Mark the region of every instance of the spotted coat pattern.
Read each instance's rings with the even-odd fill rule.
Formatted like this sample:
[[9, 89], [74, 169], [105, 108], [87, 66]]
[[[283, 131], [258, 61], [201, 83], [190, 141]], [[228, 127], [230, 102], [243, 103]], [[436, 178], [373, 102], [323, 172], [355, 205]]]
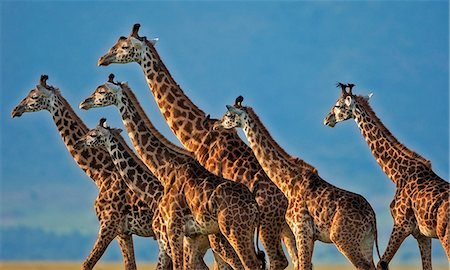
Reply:
[[154, 41], [138, 36], [136, 24], [129, 38], [122, 36], [106, 55], [100, 58], [98, 65], [108, 65], [112, 63], [124, 63], [135, 62], [139, 63], [144, 72], [145, 77], [160, 110], [169, 126], [186, 149], [192, 152], [201, 165], [211, 172], [217, 174], [221, 172], [225, 178], [244, 184], [254, 193], [261, 213], [260, 230], [260, 238], [269, 258], [269, 269], [276, 270], [287, 268], [288, 262], [283, 251], [280, 239], [283, 240], [294, 263], [298, 260], [294, 237], [284, 217], [287, 209], [288, 203], [282, 192], [271, 182], [258, 163], [250, 148], [241, 140], [236, 132], [232, 130], [214, 130], [213, 125], [217, 120], [211, 119], [202, 111], [187, 97], [171, 75], [159, 56], [154, 46]]
[[390, 210], [394, 220], [394, 225], [387, 247], [378, 265], [378, 269], [385, 269], [406, 237], [413, 235], [417, 240], [421, 255], [423, 269], [432, 269], [431, 254], [431, 238], [438, 238], [443, 246], [448, 258], [450, 259], [450, 212], [449, 205], [450, 194], [449, 183], [434, 173], [431, 167], [431, 162], [425, 159], [399, 142], [383, 124], [369, 105], [367, 97], [354, 95], [351, 91], [351, 86], [342, 85], [342, 93], [332, 109], [325, 119], [324, 124], [334, 127], [336, 123], [354, 118], [378, 164], [396, 186], [395, 196], [390, 206]]

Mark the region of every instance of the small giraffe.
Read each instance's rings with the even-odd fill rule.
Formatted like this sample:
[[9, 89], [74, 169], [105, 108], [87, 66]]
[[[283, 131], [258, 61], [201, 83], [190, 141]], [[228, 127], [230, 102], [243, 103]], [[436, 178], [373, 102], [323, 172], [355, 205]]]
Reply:
[[258, 223], [259, 215], [257, 205], [252, 194], [245, 185], [226, 180], [207, 171], [192, 157], [191, 153], [174, 145], [160, 134], [152, 124], [129, 87], [126, 83], [115, 83], [111, 74], [108, 82], [98, 87], [94, 93], [79, 106], [86, 109], [94, 107], [102, 107], [112, 105], [117, 106], [132, 142], [140, 157], [150, 170], [164, 183], [166, 195], [163, 199], [167, 206], [164, 213], [172, 225], [168, 233], [172, 237], [171, 242], [173, 265], [181, 265], [177, 258], [181, 258], [179, 244], [179, 238], [185, 235], [191, 237], [199, 235], [211, 235], [211, 242], [213, 250], [223, 256], [224, 260], [234, 268], [256, 269], [260, 267], [260, 263], [255, 252], [253, 241], [255, 227]]
[[241, 140], [236, 131], [232, 130], [213, 130], [213, 125], [216, 119], [211, 119], [188, 98], [173, 78], [161, 59], [154, 46], [157, 40], [138, 36], [139, 24], [135, 24], [129, 37], [120, 37], [116, 44], [110, 49], [108, 53], [99, 59], [98, 65], [106, 66], [112, 63], [122, 63], [137, 62], [143, 70], [148, 84], [159, 108], [170, 127], [185, 148], [192, 152], [201, 165], [211, 172], [217, 174], [221, 165], [223, 177], [244, 184], [255, 194], [261, 215], [260, 226], [260, 238], [269, 258], [269, 269], [278, 270], [288, 267], [288, 262], [283, 251], [280, 239], [283, 239], [295, 266], [297, 262], [297, 253], [294, 237], [285, 219], [288, 203], [282, 192], [271, 182], [258, 163], [250, 148]]
[[394, 136], [384, 125], [372, 109], [368, 102], [370, 96], [359, 96], [352, 93], [353, 84], [347, 84], [338, 83], [338, 87], [341, 87], [341, 94], [334, 106], [324, 120], [324, 124], [333, 127], [339, 122], [354, 118], [378, 164], [396, 186], [395, 196], [390, 206], [391, 214], [394, 219], [394, 225], [387, 248], [378, 265], [378, 269], [386, 269], [398, 249], [405, 238], [412, 234], [417, 240], [421, 255], [423, 269], [432, 269], [431, 254], [431, 238], [438, 238], [443, 246], [448, 258], [450, 259], [450, 215], [449, 202], [450, 194], [449, 183], [434, 173], [430, 161], [425, 159], [399, 142]]
[[242, 128], [257, 159], [267, 174], [288, 199], [289, 203], [286, 219], [296, 237], [299, 263], [298, 269], [313, 269], [311, 263], [314, 241], [318, 240], [327, 243], [334, 243], [340, 252], [344, 254], [356, 268], [361, 270], [376, 269], [373, 260], [373, 252], [374, 240], [378, 251], [375, 213], [369, 203], [360, 195], [338, 188], [322, 179], [315, 168], [304, 161], [290, 155], [274, 140], [251, 107], [242, 106], [243, 97], [239, 95], [234, 106], [227, 105], [228, 110], [220, 122], [216, 122], [216, 128], [224, 128], [229, 129], [238, 127]]
[[20, 117], [24, 113], [46, 110], [50, 112], [58, 130], [68, 150], [78, 165], [97, 185], [99, 192], [94, 204], [95, 210], [100, 223], [100, 227], [97, 239], [91, 252], [83, 264], [82, 269], [92, 269], [100, 258], [112, 240], [117, 238], [122, 252], [126, 269], [136, 269], [132, 238], [132, 234], [147, 237], [154, 237], [158, 229], [150, 227], [157, 211], [157, 204], [163, 192], [162, 188], [156, 188], [144, 201], [131, 191], [122, 180], [107, 152], [100, 149], [90, 149], [80, 150], [74, 149], [75, 142], [87, 133], [88, 129], [69, 104], [62, 96], [57, 88], [47, 85], [48, 76], [42, 75], [38, 85], [33, 89], [29, 93], [12, 112], [12, 117]]

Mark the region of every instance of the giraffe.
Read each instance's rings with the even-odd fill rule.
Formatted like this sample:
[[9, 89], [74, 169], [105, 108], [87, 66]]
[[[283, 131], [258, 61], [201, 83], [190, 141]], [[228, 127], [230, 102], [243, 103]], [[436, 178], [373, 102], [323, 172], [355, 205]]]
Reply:
[[[199, 235], [215, 234], [222, 232], [235, 248], [241, 259], [245, 269], [258, 269], [259, 265], [253, 244], [253, 235], [258, 216], [256, 203], [247, 188], [230, 181], [222, 181], [216, 176], [216, 181], [204, 174], [198, 178], [188, 175], [198, 173], [190, 164], [171, 162], [166, 165], [158, 162], [158, 166], [148, 167], [153, 173], [159, 169], [159, 178], [163, 184], [165, 193], [160, 204], [160, 210], [164, 219], [168, 220], [167, 233], [171, 250], [174, 269], [183, 269], [183, 251], [181, 244], [185, 235], [194, 239]], [[110, 128], [104, 125], [102, 119], [97, 127], [89, 132], [80, 142], [89, 147], [96, 147], [100, 145], [107, 148], [110, 154], [116, 162], [122, 165], [126, 171], [129, 166], [133, 171], [134, 163], [129, 157], [132, 150], [126, 147], [124, 140], [119, 134], [120, 130]], [[181, 159], [164, 153], [158, 150], [152, 158], [158, 159], [158, 155], [163, 156], [168, 156], [173, 159]], [[167, 177], [161, 177], [164, 173]], [[236, 226], [238, 222], [240, 227]]]
[[[169, 148], [183, 156], [192, 156], [190, 152], [173, 144], [162, 135], [152, 124], [137, 100], [134, 94], [126, 83], [114, 83], [114, 74], [109, 74], [108, 82], [98, 87], [94, 93], [80, 104], [80, 108], [87, 110], [92, 108], [103, 107], [113, 105], [117, 106], [121, 115], [130, 137], [136, 149], [141, 149], [137, 152], [143, 159], [148, 158], [145, 153], [147, 151], [153, 151], [148, 148], [146, 144], [152, 143], [152, 140], [145, 140], [153, 136], [157, 140], [162, 141], [164, 146]], [[234, 254], [227, 260], [236, 260], [232, 264], [236, 266], [240, 265], [240, 260], [235, 253], [232, 247], [222, 238], [211, 236], [213, 244], [217, 243], [217, 246], [214, 246], [214, 256], [217, 263], [215, 266], [220, 269], [229, 269], [229, 267], [216, 252], [220, 251], [223, 257], [230, 257], [225, 254]], [[193, 245], [192, 241], [188, 244]], [[123, 94], [124, 90], [127, 94]], [[220, 249], [225, 248], [225, 250]]]
[[147, 38], [138, 36], [139, 24], [135, 24], [129, 37], [120, 37], [116, 44], [98, 61], [98, 65], [106, 66], [112, 63], [122, 63], [137, 62], [143, 70], [145, 77], [158, 106], [169, 126], [185, 148], [191, 152], [204, 168], [216, 174], [220, 171], [225, 178], [244, 184], [254, 193], [261, 213], [260, 226], [260, 238], [269, 259], [269, 269], [276, 270], [287, 268], [288, 262], [283, 251], [280, 239], [284, 241], [295, 266], [297, 264], [295, 240], [292, 232], [286, 222], [284, 217], [287, 209], [288, 203], [282, 192], [273, 184], [261, 168], [251, 150], [240, 138], [234, 130], [213, 130], [213, 125], [218, 119], [212, 119], [208, 116], [190, 100], [175, 81], [164, 64], [155, 48], [156, 39], [147, 40]]
[[163, 191], [162, 186], [155, 189], [144, 197], [140, 198], [125, 186], [112, 161], [106, 151], [99, 149], [78, 150], [73, 147], [77, 140], [87, 133], [88, 129], [61, 94], [58, 88], [47, 85], [48, 75], [42, 75], [39, 84], [12, 110], [12, 117], [20, 117], [24, 113], [46, 110], [50, 112], [58, 130], [68, 150], [78, 165], [94, 182], [98, 188], [99, 192], [94, 204], [95, 211], [100, 223], [100, 227], [97, 239], [91, 252], [82, 265], [82, 269], [92, 269], [100, 258], [110, 243], [115, 237], [118, 241], [124, 258], [125, 269], [136, 269], [133, 245], [132, 234], [153, 238], [160, 228], [152, 228], [152, 221], [157, 214], [158, 204]]
[[312, 269], [311, 261], [314, 243], [317, 240], [327, 243], [334, 243], [340, 252], [347, 257], [356, 268], [361, 270], [376, 269], [373, 260], [373, 252], [374, 240], [378, 251], [376, 221], [375, 214], [369, 203], [360, 195], [339, 188], [327, 182], [319, 176], [318, 172], [313, 166], [298, 158], [290, 155], [275, 141], [252, 108], [247, 106], [242, 106], [243, 97], [239, 95], [234, 106], [227, 105], [228, 110], [220, 122], [216, 122], [215, 128], [220, 129], [242, 128], [247, 139], [257, 159], [266, 173], [288, 199], [289, 205], [286, 215], [286, 219], [296, 237], [299, 263], [299, 269]]
[[449, 198], [450, 194], [449, 183], [444, 180], [433, 171], [430, 162], [398, 141], [377, 116], [371, 107], [368, 101], [371, 95], [367, 96], [360, 96], [352, 93], [353, 84], [347, 84], [338, 83], [338, 87], [341, 87], [341, 94], [334, 106], [324, 120], [324, 124], [333, 127], [339, 122], [353, 118], [358, 126], [378, 164], [389, 178], [397, 186], [394, 198], [390, 205], [391, 214], [394, 220], [394, 226], [386, 249], [378, 265], [378, 269], [387, 269], [389, 263], [406, 237], [412, 235], [417, 240], [421, 255], [423, 269], [432, 269], [431, 254], [431, 238], [438, 238], [443, 246], [448, 258], [450, 259], [450, 229]]

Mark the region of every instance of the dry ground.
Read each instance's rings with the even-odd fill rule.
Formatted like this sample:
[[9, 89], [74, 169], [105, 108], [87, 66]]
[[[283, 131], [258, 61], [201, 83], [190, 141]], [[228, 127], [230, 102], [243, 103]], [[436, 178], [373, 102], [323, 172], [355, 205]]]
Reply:
[[[0, 270], [79, 270], [82, 262], [0, 262]], [[316, 265], [314, 270], [353, 270], [353, 268], [349, 265]], [[123, 265], [120, 263], [100, 263], [93, 269], [98, 270], [119, 270], [123, 269]], [[420, 265], [392, 265], [389, 270], [419, 270], [421, 269]], [[144, 269], [148, 270], [155, 269], [155, 264], [138, 264], [138, 269]], [[436, 265], [432, 268], [435, 270], [450, 270], [449, 266]], [[294, 269], [291, 266], [289, 269], [290, 270]]]

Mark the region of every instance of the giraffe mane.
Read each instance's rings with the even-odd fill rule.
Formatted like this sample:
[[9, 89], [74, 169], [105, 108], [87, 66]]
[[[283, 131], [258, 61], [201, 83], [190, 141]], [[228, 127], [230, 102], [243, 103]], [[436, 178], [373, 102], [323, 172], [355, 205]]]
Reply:
[[273, 138], [270, 133], [265, 126], [261, 121], [258, 116], [251, 107], [243, 106], [239, 108], [245, 110], [248, 115], [256, 122], [262, 132], [264, 137], [271, 141], [272, 145], [278, 153], [279, 153], [287, 160], [292, 164], [293, 164], [307, 170], [317, 173], [317, 169], [303, 160], [297, 157], [292, 156], [283, 149]]
[[193, 154], [189, 151], [176, 145], [170, 141], [157, 130], [150, 120], [137, 99], [130, 87], [125, 84], [121, 84], [121, 86], [123, 90], [128, 96], [136, 105], [136, 109], [142, 119], [146, 125], [151, 131], [156, 138], [162, 142], [165, 146], [178, 153], [193, 157]]
[[389, 131], [376, 114], [372, 108], [369, 103], [363, 96], [358, 96], [356, 95], [354, 96], [357, 101], [365, 110], [374, 121], [379, 129], [385, 134], [387, 139], [399, 150], [410, 158], [415, 159], [422, 162], [429, 168], [431, 168], [431, 161], [426, 159], [414, 151], [413, 151], [397, 140], [397, 138]]

